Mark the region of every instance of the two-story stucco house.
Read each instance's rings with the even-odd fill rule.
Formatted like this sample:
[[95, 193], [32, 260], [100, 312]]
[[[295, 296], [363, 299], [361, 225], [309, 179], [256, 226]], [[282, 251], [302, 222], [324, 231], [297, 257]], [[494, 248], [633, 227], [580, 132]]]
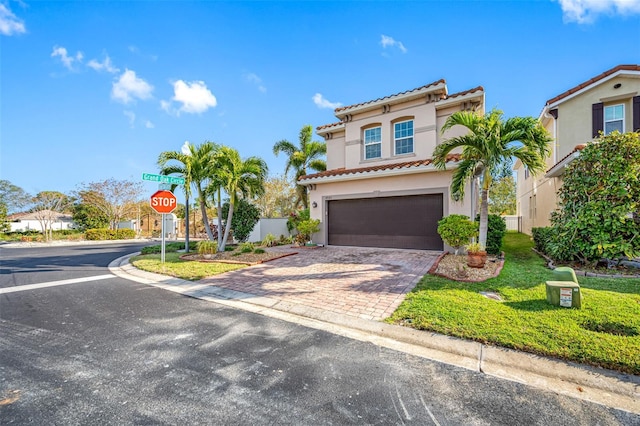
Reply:
[[547, 171], [544, 175], [532, 176], [519, 160], [514, 166], [517, 173], [517, 214], [522, 217], [522, 231], [531, 235], [531, 228], [549, 226], [551, 213], [557, 208], [557, 191], [561, 186], [564, 169], [577, 156], [584, 145], [591, 142], [602, 132], [606, 135], [614, 131], [627, 132], [640, 130], [640, 65], [619, 65], [548, 100], [543, 109], [539, 119], [552, 136], [551, 154], [547, 161]]
[[321, 220], [321, 230], [314, 238], [314, 242], [332, 245], [443, 250], [443, 242], [437, 232], [437, 222], [444, 216], [454, 213], [475, 216], [472, 190], [467, 187], [465, 199], [455, 203], [450, 196], [451, 174], [460, 155], [450, 155], [446, 171], [437, 170], [432, 163], [432, 154], [437, 144], [449, 137], [462, 134], [467, 129], [454, 127], [442, 136], [441, 129], [446, 119], [455, 111], [471, 110], [484, 114], [484, 89], [480, 87], [449, 95], [444, 79], [409, 91], [335, 109], [335, 116], [341, 121], [318, 127], [315, 132], [327, 141], [327, 171], [300, 177], [300, 183], [308, 186], [312, 218]]

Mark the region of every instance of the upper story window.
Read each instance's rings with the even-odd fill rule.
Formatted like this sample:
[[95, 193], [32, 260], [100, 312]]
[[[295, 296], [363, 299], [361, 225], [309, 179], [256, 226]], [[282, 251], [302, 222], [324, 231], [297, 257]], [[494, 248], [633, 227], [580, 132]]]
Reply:
[[373, 127], [375, 128], [364, 129], [364, 158], [367, 159], [381, 158], [381, 127]]
[[618, 104], [620, 105], [604, 106], [604, 134], [606, 135], [616, 130], [623, 134], [624, 130], [624, 104]]
[[395, 155], [411, 153], [414, 151], [413, 142], [413, 137], [414, 133], [413, 128], [413, 120], [409, 120], [394, 124], [394, 133]]

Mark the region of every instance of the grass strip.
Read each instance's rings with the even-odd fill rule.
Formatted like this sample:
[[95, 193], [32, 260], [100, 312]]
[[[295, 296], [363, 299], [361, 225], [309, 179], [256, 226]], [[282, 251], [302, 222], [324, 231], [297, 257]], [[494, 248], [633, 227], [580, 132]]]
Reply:
[[[640, 374], [640, 280], [636, 278], [622, 278], [612, 279], [585, 277], [578, 278], [584, 297], [582, 309], [571, 309], [552, 306], [546, 302], [545, 281], [553, 279], [553, 273], [544, 266], [544, 261], [533, 252], [530, 237], [523, 234], [507, 233], [504, 246], [506, 259], [504, 268], [499, 276], [481, 283], [462, 283], [427, 274], [387, 321], [421, 329], [529, 352], [602, 367], [633, 374]], [[479, 291], [497, 292], [503, 300], [497, 301], [484, 297]]]

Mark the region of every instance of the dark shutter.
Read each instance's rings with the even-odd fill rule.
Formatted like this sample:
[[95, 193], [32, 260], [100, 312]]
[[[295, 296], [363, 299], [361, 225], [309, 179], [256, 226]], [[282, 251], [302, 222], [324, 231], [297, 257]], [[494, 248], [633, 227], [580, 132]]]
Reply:
[[604, 130], [604, 120], [603, 107], [603, 103], [597, 103], [592, 105], [592, 137], [594, 138], [598, 137], [599, 132]]
[[635, 132], [639, 132], [640, 130], [640, 96], [635, 96], [633, 99], [632, 115], [633, 119], [633, 131]]

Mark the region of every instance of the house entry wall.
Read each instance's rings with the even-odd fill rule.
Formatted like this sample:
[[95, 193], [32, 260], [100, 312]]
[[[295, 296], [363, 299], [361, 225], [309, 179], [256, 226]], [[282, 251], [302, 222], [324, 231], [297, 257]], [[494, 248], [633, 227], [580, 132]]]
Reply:
[[327, 204], [328, 245], [439, 250], [443, 250], [443, 242], [437, 232], [437, 223], [443, 216], [443, 194], [428, 194], [424, 195], [398, 196], [372, 198], [330, 200]]

